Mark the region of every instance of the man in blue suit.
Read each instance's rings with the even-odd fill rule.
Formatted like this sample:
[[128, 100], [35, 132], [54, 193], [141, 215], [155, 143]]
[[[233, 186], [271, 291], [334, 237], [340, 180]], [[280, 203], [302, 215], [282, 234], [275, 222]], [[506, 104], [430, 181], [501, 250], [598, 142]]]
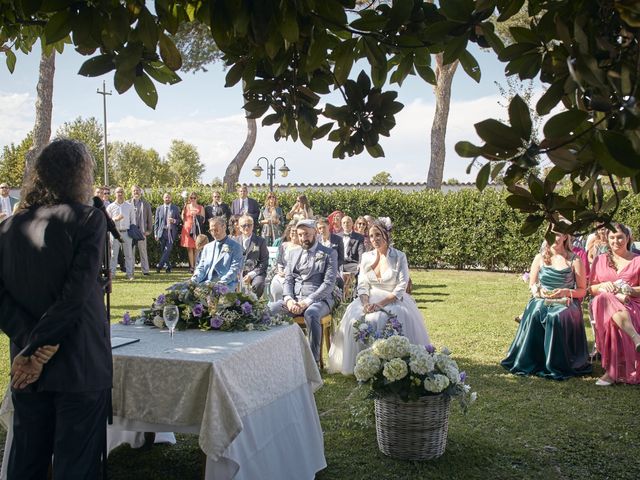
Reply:
[[236, 242], [230, 239], [226, 233], [226, 219], [222, 216], [209, 219], [210, 231], [215, 240], [205, 245], [201, 253], [200, 260], [191, 279], [195, 283], [213, 282], [226, 285], [231, 290], [236, 289], [238, 282], [240, 273], [242, 270], [243, 256], [242, 247]]
[[322, 331], [320, 320], [331, 312], [334, 305], [333, 292], [335, 286], [338, 269], [337, 262], [337, 254], [334, 249], [324, 246], [317, 241], [315, 220], [300, 220], [295, 227], [302, 248], [291, 251], [285, 269], [285, 276], [283, 292], [283, 300], [270, 303], [269, 307], [272, 313], [284, 312], [292, 316], [303, 316], [309, 332], [311, 349], [317, 363], [319, 362], [320, 354]]
[[173, 246], [174, 242], [179, 240], [180, 211], [178, 207], [171, 203], [172, 198], [168, 192], [163, 195], [163, 204], [156, 208], [153, 230], [155, 239], [160, 242], [161, 253], [161, 257], [156, 267], [158, 274], [165, 264], [167, 273], [171, 273], [171, 264], [169, 259]]

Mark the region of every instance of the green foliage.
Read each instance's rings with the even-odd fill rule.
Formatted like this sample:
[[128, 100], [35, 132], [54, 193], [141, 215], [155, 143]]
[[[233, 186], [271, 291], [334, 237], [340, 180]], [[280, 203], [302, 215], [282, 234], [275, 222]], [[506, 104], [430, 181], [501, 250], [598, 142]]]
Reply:
[[170, 175], [170, 184], [177, 186], [189, 186], [198, 184], [200, 181], [200, 177], [204, 171], [205, 167], [200, 160], [200, 157], [195, 146], [184, 141], [173, 139], [166, 160]]
[[[460, 142], [455, 151], [487, 166], [479, 169], [477, 185], [482, 188], [499, 177], [512, 194], [511, 206], [526, 214], [522, 232], [536, 232], [545, 222], [558, 224], [561, 215], [571, 221], [570, 231], [583, 230], [595, 220], [608, 222], [616, 216], [619, 201], [603, 203], [601, 192], [609, 185], [620, 200], [625, 194], [615, 176], [630, 180], [630, 191], [640, 192], [640, 112], [637, 105], [640, 57], [638, 2], [601, 0], [586, 1], [488, 0], [360, 2], [356, 10], [356, 0], [262, 0], [258, 2], [183, 0], [120, 2], [20, 1], [0, 0], [0, 51], [5, 53], [8, 69], [15, 68], [14, 50], [28, 51], [39, 38], [49, 48], [62, 49], [69, 40], [80, 54], [93, 55], [81, 68], [80, 74], [94, 76], [113, 72], [115, 85], [119, 93], [133, 87], [146, 104], [154, 107], [159, 98], [154, 82], [170, 84], [180, 80], [175, 73], [184, 64], [171, 36], [195, 23], [210, 34], [228, 68], [226, 86], [242, 81], [249, 118], [263, 118], [263, 125], [276, 125], [275, 139], [290, 138], [310, 148], [315, 140], [325, 137], [336, 144], [332, 155], [340, 158], [366, 152], [375, 157], [384, 155], [379, 136], [388, 136], [395, 125], [395, 115], [403, 108], [387, 85], [402, 85], [408, 75], [418, 75], [427, 82], [435, 82], [431, 56], [441, 54], [445, 65], [459, 60], [466, 73], [477, 81], [481, 75], [476, 61], [468, 51], [469, 41], [492, 50], [505, 65], [505, 73], [524, 79], [538, 79], [548, 88], [535, 108], [544, 119], [544, 139], [538, 141], [532, 133], [533, 116], [526, 102], [515, 96], [510, 103], [508, 124], [490, 118], [475, 125], [483, 145]], [[496, 31], [495, 23], [508, 23], [510, 41], [506, 48]], [[546, 157], [558, 168], [544, 178], [536, 168]], [[339, 104], [320, 102], [321, 96], [340, 91]], [[555, 186], [565, 178], [573, 185], [568, 193], [558, 194]], [[367, 66], [356, 78], [353, 67]]]
[[388, 185], [392, 182], [392, 178], [390, 173], [385, 171], [381, 171], [373, 176], [370, 181], [371, 184], [378, 185]]
[[13, 142], [8, 146], [4, 146], [0, 158], [0, 181], [5, 182], [13, 187], [20, 187], [23, 182], [25, 162], [26, 154], [31, 147], [33, 142], [32, 132], [30, 132], [17, 147]]
[[110, 184], [115, 185], [126, 185], [130, 186], [136, 184], [147, 186], [157, 186], [166, 184], [170, 182], [172, 177], [169, 170], [167, 163], [162, 161], [158, 153], [153, 149], [146, 149], [135, 143], [117, 141], [109, 144], [109, 163], [112, 173], [110, 176]]
[[[79, 117], [70, 122], [66, 122], [58, 128], [55, 134], [56, 137], [64, 137], [69, 138], [83, 142], [88, 148], [96, 163], [94, 172], [95, 184], [104, 185], [104, 165], [103, 160], [104, 156], [103, 147], [103, 129], [97, 119], [93, 117], [86, 119]], [[109, 170], [109, 178], [112, 178], [112, 174]]]

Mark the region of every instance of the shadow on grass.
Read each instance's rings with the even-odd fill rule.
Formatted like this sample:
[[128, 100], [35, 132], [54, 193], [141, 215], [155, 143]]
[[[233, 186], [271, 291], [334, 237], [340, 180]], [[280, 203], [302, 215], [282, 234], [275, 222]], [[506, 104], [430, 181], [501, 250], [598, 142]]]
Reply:
[[446, 288], [449, 286], [445, 284], [439, 284], [435, 285], [431, 284], [413, 284], [412, 286], [412, 290], [413, 292], [423, 290], [438, 288]]

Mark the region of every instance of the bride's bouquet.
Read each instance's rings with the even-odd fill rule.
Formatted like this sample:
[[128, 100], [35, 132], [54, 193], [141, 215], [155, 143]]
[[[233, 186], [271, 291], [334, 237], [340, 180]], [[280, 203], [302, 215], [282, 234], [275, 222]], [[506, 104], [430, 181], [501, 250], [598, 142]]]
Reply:
[[460, 372], [457, 363], [451, 358], [449, 350], [445, 348], [439, 352], [431, 345], [423, 346], [411, 344], [405, 336], [392, 336], [392, 337], [375, 341], [372, 346], [358, 354], [354, 371], [356, 379], [362, 383], [370, 382], [372, 397], [383, 397], [389, 395], [397, 395], [404, 401], [416, 400], [421, 397], [442, 394], [458, 398], [463, 411], [467, 410], [468, 406], [476, 400], [477, 395], [466, 382], [466, 372]]
[[383, 329], [378, 331], [376, 322], [367, 322], [366, 318], [367, 314], [363, 313], [364, 314], [353, 323], [354, 332], [354, 337], [356, 342], [369, 347], [375, 340], [387, 338], [398, 335], [402, 335], [402, 324], [398, 321], [397, 316], [382, 308], [378, 311], [380, 311], [386, 314], [388, 318]]

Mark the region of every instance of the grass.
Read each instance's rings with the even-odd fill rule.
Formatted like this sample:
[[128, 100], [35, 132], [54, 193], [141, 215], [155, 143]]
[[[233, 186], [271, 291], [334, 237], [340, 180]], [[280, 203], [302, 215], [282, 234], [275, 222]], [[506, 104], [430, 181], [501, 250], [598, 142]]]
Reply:
[[[341, 479], [399, 479], [422, 478], [437, 479], [534, 478], [557, 479], [592, 478], [637, 479], [637, 449], [640, 444], [639, 387], [621, 385], [609, 388], [597, 388], [593, 382], [601, 373], [600, 365], [595, 366], [593, 376], [577, 378], [562, 382], [507, 374], [499, 364], [517, 329], [512, 317], [521, 313], [529, 293], [516, 275], [481, 272], [442, 271], [413, 271], [414, 297], [424, 314], [432, 341], [439, 347], [447, 345], [451, 350], [480, 397], [464, 417], [456, 404], [452, 403], [447, 450], [440, 459], [427, 462], [397, 461], [384, 456], [377, 449], [371, 401], [364, 398], [365, 392], [352, 378], [339, 375], [323, 375], [326, 384], [315, 395], [325, 438], [325, 451], [328, 467], [317, 475], [318, 480]], [[135, 451], [123, 446], [110, 454], [109, 465], [112, 480], [181, 479], [199, 479], [200, 457], [195, 436], [180, 436], [176, 446], [156, 446], [146, 451]], [[126, 310], [133, 312], [145, 307], [169, 284], [184, 278], [184, 272], [144, 277], [133, 282], [116, 281], [112, 298], [113, 321], [120, 319]], [[5, 353], [1, 368], [5, 379], [9, 371], [6, 336], [0, 346]], [[587, 335], [592, 342], [591, 331], [587, 324]]]

